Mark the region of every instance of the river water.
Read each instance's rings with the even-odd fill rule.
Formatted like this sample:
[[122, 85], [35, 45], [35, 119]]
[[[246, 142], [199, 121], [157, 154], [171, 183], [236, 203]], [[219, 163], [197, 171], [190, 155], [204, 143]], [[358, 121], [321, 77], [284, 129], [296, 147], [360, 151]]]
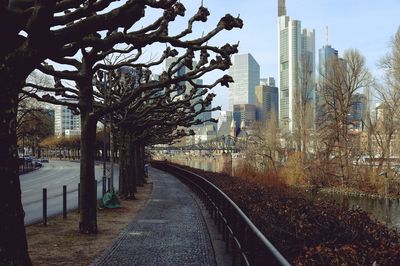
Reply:
[[[333, 200], [345, 207], [350, 208], [356, 208], [358, 207], [369, 213], [372, 217], [382, 222], [391, 228], [400, 229], [400, 201], [397, 199], [388, 200], [376, 198], [370, 198], [351, 195], [319, 193], [312, 197], [317, 197], [323, 200]], [[231, 174], [234, 174], [238, 164], [239, 160], [234, 158], [220, 155], [210, 156], [199, 156], [182, 155], [178, 156], [171, 156], [163, 158], [175, 163], [188, 166], [195, 168], [213, 172], [223, 172]]]

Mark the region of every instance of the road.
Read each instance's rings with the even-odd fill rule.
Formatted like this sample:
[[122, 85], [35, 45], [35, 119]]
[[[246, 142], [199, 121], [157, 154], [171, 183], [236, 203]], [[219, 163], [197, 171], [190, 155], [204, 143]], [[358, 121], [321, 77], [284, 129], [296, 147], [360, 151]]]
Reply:
[[[21, 175], [20, 177], [22, 196], [22, 202], [25, 213], [25, 225], [31, 224], [42, 220], [43, 209], [42, 200], [42, 192], [43, 188], [47, 188], [47, 195], [48, 217], [54, 216], [62, 213], [62, 197], [63, 185], [67, 185], [67, 206], [68, 210], [76, 209], [78, 205], [78, 195], [79, 171], [80, 162], [64, 161], [50, 160], [50, 163], [43, 163], [43, 165], [40, 169]], [[102, 189], [103, 163], [96, 163], [95, 172], [96, 180], [98, 180], [98, 197], [100, 197], [102, 193]], [[118, 188], [118, 167], [114, 166], [114, 187]]]

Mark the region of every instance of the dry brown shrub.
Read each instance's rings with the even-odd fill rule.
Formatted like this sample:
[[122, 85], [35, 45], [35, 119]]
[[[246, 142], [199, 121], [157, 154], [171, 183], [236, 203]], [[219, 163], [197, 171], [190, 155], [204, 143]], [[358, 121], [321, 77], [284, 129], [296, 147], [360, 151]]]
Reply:
[[288, 159], [285, 166], [280, 171], [280, 176], [282, 176], [285, 183], [290, 186], [295, 185], [303, 185], [307, 184], [307, 169], [304, 168], [302, 154], [297, 152], [294, 153], [288, 156]]
[[245, 160], [241, 160], [237, 167], [236, 167], [234, 175], [246, 181], [254, 182], [257, 183], [265, 185], [276, 186], [280, 186], [286, 183], [284, 181], [283, 179], [278, 172], [272, 170], [268, 170], [263, 172], [256, 171], [252, 165], [250, 164]]

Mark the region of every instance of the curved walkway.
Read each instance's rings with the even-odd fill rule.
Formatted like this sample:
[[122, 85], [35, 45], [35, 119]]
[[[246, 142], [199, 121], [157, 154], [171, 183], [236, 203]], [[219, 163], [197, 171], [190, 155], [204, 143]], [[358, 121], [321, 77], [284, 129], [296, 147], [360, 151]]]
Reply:
[[94, 265], [197, 265], [216, 265], [214, 253], [207, 228], [200, 210], [189, 189], [181, 183], [173, 176], [165, 172], [152, 168], [149, 170], [154, 184], [154, 189], [148, 204], [136, 217], [128, 226], [124, 232], [115, 240], [111, 247], [104, 252], [94, 263]]

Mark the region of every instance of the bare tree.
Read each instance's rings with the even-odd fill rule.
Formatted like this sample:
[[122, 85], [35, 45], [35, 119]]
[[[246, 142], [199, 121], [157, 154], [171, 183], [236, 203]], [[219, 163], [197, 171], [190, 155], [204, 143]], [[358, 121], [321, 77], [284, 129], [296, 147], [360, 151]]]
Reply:
[[297, 84], [295, 91], [294, 102], [294, 119], [295, 131], [294, 131], [297, 150], [302, 152], [303, 162], [307, 159], [307, 151], [309, 134], [312, 130], [314, 126], [314, 96], [315, 92], [314, 69], [314, 64], [312, 60], [313, 56], [306, 52], [301, 55], [297, 76], [298, 77]]
[[253, 132], [250, 137], [245, 148], [246, 161], [251, 164], [252, 168], [257, 169], [262, 172], [269, 171], [274, 171], [276, 175], [278, 172], [278, 168], [282, 162], [283, 158], [283, 154], [284, 150], [281, 146], [281, 142], [280, 137], [281, 137], [279, 128], [277, 127], [277, 123], [275, 114], [271, 114], [271, 118], [267, 120], [266, 124], [258, 124], [254, 126]]
[[[383, 85], [377, 85], [376, 89], [378, 96], [381, 101], [381, 105], [377, 109], [377, 118], [376, 127], [374, 131], [374, 136], [380, 151], [381, 159], [379, 169], [386, 161], [386, 177], [390, 179], [392, 177], [391, 162], [390, 158], [394, 153], [398, 153], [398, 143], [394, 143], [400, 132], [400, 28], [393, 38], [391, 48], [388, 54], [379, 62], [379, 66], [383, 69], [384, 73]], [[385, 190], [387, 196], [388, 190], [388, 182], [386, 182]]]
[[353, 150], [353, 144], [354, 138], [349, 130], [351, 122], [349, 116], [352, 111], [353, 98], [356, 92], [366, 87], [370, 86], [373, 81], [369, 72], [365, 65], [365, 58], [356, 50], [346, 50], [342, 59], [333, 58], [328, 64], [329, 68], [322, 80], [323, 84], [320, 84], [321, 91], [323, 98], [323, 117], [324, 123], [319, 125], [319, 129], [320, 141], [324, 144], [325, 157], [328, 161], [333, 161], [340, 169], [338, 175], [340, 178], [342, 186], [351, 173]]

